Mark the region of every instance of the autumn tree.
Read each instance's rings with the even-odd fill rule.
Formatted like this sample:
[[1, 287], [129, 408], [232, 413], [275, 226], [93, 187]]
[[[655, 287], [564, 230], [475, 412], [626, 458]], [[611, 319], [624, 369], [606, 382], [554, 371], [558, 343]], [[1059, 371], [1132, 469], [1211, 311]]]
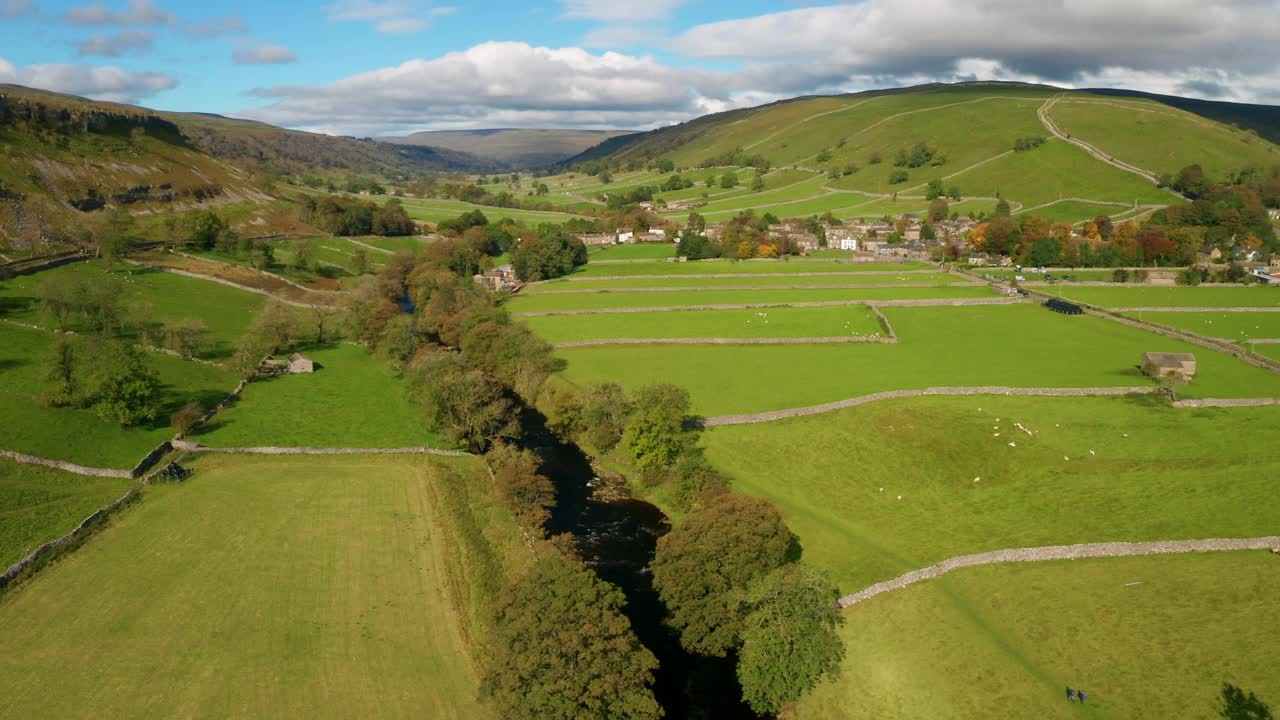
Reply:
[[498, 445], [485, 457], [493, 472], [494, 483], [500, 500], [518, 524], [530, 531], [541, 535], [556, 503], [556, 489], [551, 480], [539, 472], [539, 460], [533, 453], [506, 445]]
[[722, 657], [739, 645], [745, 611], [738, 597], [757, 580], [794, 557], [796, 541], [774, 506], [766, 501], [735, 494], [727, 494], [690, 516], [666, 536], [659, 539], [652, 567], [654, 585], [669, 613], [668, 623], [679, 633], [681, 644], [691, 652]]
[[482, 695], [494, 702], [502, 717], [565, 720], [581, 718], [607, 718], [619, 720], [647, 720], [663, 716], [651, 690], [658, 661], [638, 640], [622, 610], [627, 601], [621, 591], [598, 578], [580, 563], [551, 551], [497, 598], [493, 624], [495, 650], [482, 675]]
[[785, 705], [795, 702], [812, 689], [826, 676], [837, 674], [845, 652], [837, 630], [844, 619], [836, 604], [839, 592], [824, 574], [801, 563], [793, 563], [775, 570], [754, 584], [745, 595], [743, 604], [749, 609], [743, 623], [741, 648], [738, 660], [737, 673], [746, 702], [760, 715], [777, 715]]
[[411, 384], [432, 426], [441, 429], [454, 441], [475, 450], [483, 450], [496, 440], [514, 438], [518, 432], [517, 409], [500, 384], [491, 376], [480, 370], [468, 369], [459, 354], [444, 351], [422, 353], [411, 368]]
[[928, 217], [931, 222], [939, 222], [947, 219], [949, 211], [949, 206], [947, 202], [944, 198], [939, 196], [932, 199], [928, 207]]

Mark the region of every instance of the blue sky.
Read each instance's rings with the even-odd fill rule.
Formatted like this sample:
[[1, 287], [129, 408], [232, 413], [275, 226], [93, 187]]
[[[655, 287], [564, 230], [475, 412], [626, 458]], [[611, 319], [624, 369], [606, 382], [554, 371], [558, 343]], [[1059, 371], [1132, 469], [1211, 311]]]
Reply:
[[375, 136], [435, 128], [512, 126], [649, 128], [715, 111], [809, 93], [832, 93], [925, 82], [988, 79], [1040, 81], [1079, 87], [1109, 86], [1249, 102], [1280, 102], [1280, 52], [1258, 52], [1280, 38], [1280, 0], [1129, 0], [1123, 4], [1093, 0], [1029, 4], [1020, 0], [863, 0], [854, 3], [681, 0], [573, 0], [509, 1], [329, 0], [325, 2], [186, 2], [159, 0], [0, 0], [0, 80], [162, 109], [223, 113], [324, 132]]

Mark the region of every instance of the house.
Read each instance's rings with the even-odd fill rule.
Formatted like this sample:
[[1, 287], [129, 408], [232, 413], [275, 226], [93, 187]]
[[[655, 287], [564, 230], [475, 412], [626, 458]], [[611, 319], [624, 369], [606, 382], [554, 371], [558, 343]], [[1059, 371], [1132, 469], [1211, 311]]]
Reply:
[[1222, 252], [1217, 246], [1204, 246], [1197, 252], [1197, 260], [1200, 262], [1215, 262], [1221, 260], [1223, 256]]
[[603, 234], [580, 234], [573, 236], [583, 242], [587, 247], [600, 246], [607, 246], [615, 244], [617, 241], [616, 235], [605, 233]]
[[1193, 354], [1185, 353], [1149, 352], [1143, 355], [1142, 370], [1143, 374], [1157, 380], [1172, 380], [1186, 382], [1193, 380], [1197, 370], [1197, 361]]
[[633, 228], [618, 228], [616, 232], [616, 243], [623, 243], [632, 242], [636, 236]]
[[521, 284], [517, 278], [512, 265], [506, 264], [494, 268], [485, 273], [474, 275], [473, 280], [492, 292], [502, 292], [517, 289]]
[[814, 234], [807, 233], [790, 234], [789, 239], [801, 252], [806, 254], [817, 251], [820, 247], [820, 241]]
[[833, 227], [827, 230], [828, 247], [834, 249], [853, 251], [858, 249], [858, 238], [861, 234], [855, 228]]
[[1273, 208], [1268, 210], [1268, 214], [1271, 220], [1280, 222], [1280, 209]]
[[665, 240], [666, 236], [666, 231], [662, 228], [650, 228], [648, 235], [656, 237], [661, 240]]

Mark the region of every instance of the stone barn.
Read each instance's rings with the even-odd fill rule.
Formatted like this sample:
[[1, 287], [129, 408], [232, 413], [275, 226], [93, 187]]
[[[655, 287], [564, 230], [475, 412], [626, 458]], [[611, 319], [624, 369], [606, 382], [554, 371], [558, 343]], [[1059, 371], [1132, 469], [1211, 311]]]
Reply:
[[1158, 380], [1172, 380], [1184, 382], [1192, 381], [1197, 371], [1197, 362], [1195, 356], [1189, 353], [1178, 353], [1148, 352], [1143, 356], [1142, 369], [1143, 374]]
[[314, 373], [314, 361], [299, 353], [294, 353], [288, 357], [288, 372], [292, 374], [307, 373]]

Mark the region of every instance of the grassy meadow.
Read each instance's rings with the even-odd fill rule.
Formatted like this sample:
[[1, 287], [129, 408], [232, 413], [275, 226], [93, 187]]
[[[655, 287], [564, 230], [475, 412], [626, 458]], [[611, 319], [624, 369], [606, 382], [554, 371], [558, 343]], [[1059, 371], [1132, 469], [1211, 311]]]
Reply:
[[[780, 304], [810, 302], [841, 302], [875, 300], [992, 298], [993, 294], [987, 286], [956, 285], [938, 286], [825, 289], [813, 288], [763, 288], [752, 290], [695, 289], [671, 291], [637, 292], [590, 292], [561, 294], [537, 293], [517, 296], [507, 304], [512, 313], [551, 312], [574, 310], [610, 310], [632, 308], [677, 307], [728, 304]], [[857, 284], [856, 276], [831, 277], [829, 284]], [[752, 284], [752, 280], [735, 285]]]
[[1126, 285], [1110, 287], [1060, 285], [1045, 291], [1071, 300], [1075, 300], [1102, 307], [1119, 309], [1141, 307], [1251, 307], [1280, 308], [1280, 289], [1255, 285], [1251, 286], [1177, 287], [1157, 287]]
[[590, 339], [631, 338], [795, 338], [869, 336], [885, 334], [877, 317], [865, 306], [853, 305], [829, 308], [776, 308], [741, 310], [692, 310], [628, 314], [620, 321], [619, 316], [606, 314], [575, 316], [552, 316], [528, 318], [528, 325], [548, 342], [559, 343]]
[[587, 264], [571, 274], [571, 278], [641, 276], [648, 275], [764, 274], [779, 273], [884, 273], [906, 270], [936, 270], [937, 265], [913, 262], [901, 263], [869, 263], [841, 262], [837, 260], [767, 259], [768, 260], [724, 261], [666, 262], [610, 264]]
[[600, 250], [590, 251], [589, 262], [596, 262], [602, 260], [645, 260], [675, 258], [675, 243], [632, 243], [612, 246]]
[[191, 436], [194, 441], [213, 447], [348, 447], [387, 448], [418, 446], [447, 447], [447, 442], [429, 430], [417, 407], [409, 400], [397, 372], [384, 361], [370, 355], [366, 349], [346, 344], [302, 351], [317, 363], [316, 373], [289, 375], [257, 380], [246, 387], [237, 402]]
[[[1265, 439], [1280, 420], [1280, 407], [1180, 410], [1147, 396], [1107, 398], [1031, 398], [1002, 396], [916, 398], [879, 402], [826, 414], [760, 424], [708, 428], [703, 437], [709, 459], [729, 475], [737, 489], [775, 501], [799, 537], [807, 559], [828, 571], [845, 593], [954, 556], [1003, 548], [1088, 542], [1259, 536], [1275, 533], [1280, 501], [1268, 488], [1280, 466], [1280, 449]], [[785, 473], [779, 473], [779, 457], [787, 458]]]
[[1183, 329], [1206, 337], [1238, 341], [1257, 339], [1280, 339], [1280, 313], [1236, 312], [1195, 313], [1177, 312], [1143, 312], [1141, 316], [1143, 320]]
[[0, 655], [0, 711], [7, 717], [48, 718], [408, 717], [485, 718], [491, 713], [479, 703], [475, 659], [487, 642], [482, 607], [529, 557], [511, 520], [491, 503], [483, 467], [472, 459], [377, 457], [305, 458], [203, 457], [192, 463], [196, 474], [182, 484], [155, 487], [90, 542], [0, 600], [0, 631], [7, 651]]
[[[689, 289], [740, 288], [744, 287], [761, 288], [815, 285], [827, 286], [838, 285], [863, 286], [884, 284], [929, 286], [961, 284], [973, 284], [969, 278], [956, 274], [938, 272], [928, 273], [894, 274], [862, 273], [846, 275], [831, 275], [827, 273], [817, 273], [812, 275], [772, 274], [757, 274], [749, 276], [719, 277], [630, 277], [617, 280], [581, 278], [555, 280], [527, 286], [520, 291], [522, 295], [544, 293], [550, 291], [608, 291], [634, 289], [668, 288]], [[803, 271], [803, 265], [796, 270]]]
[[[1217, 717], [1218, 698], [1224, 681], [1243, 687], [1274, 705], [1280, 696], [1280, 651], [1264, 630], [1280, 612], [1275, 586], [1275, 559], [1262, 551], [1068, 561], [969, 568], [846, 609], [842, 634], [847, 654], [838, 680], [826, 682], [800, 703], [794, 717], [804, 720], [840, 720], [865, 717], [960, 719], [977, 718], [1101, 718], [1119, 720]], [[1086, 706], [1066, 702], [1065, 687], [1083, 688], [1089, 695]]]
[[144, 353], [148, 363], [158, 374], [162, 383], [163, 405], [160, 416], [150, 425], [126, 428], [98, 417], [92, 410], [44, 407], [37, 398], [45, 386], [43, 366], [53, 334], [0, 324], [0, 448], [96, 467], [131, 469], [148, 452], [173, 435], [168, 416], [189, 401], [196, 400], [208, 408], [224, 399], [234, 388], [238, 379], [235, 374], [221, 369], [156, 353]]
[[21, 464], [0, 458], [0, 571], [9, 567], [40, 545], [63, 535], [91, 514], [124, 494], [134, 482], [128, 479], [88, 477], [41, 467]]
[[[690, 389], [694, 411], [705, 416], [758, 412], [816, 405], [881, 391], [945, 386], [1102, 387], [1151, 385], [1138, 369], [1143, 353], [1152, 351], [1193, 352], [1199, 361], [1198, 379], [1178, 392], [1185, 397], [1280, 397], [1280, 377], [1218, 353], [1099, 318], [1061, 316], [1031, 303], [999, 306], [883, 308], [900, 341], [895, 345], [659, 346], [597, 347], [562, 349], [557, 354], [567, 360], [566, 378], [578, 384], [617, 381], [633, 389], [646, 384], [670, 382]], [[627, 315], [617, 315], [618, 323], [625, 323]]]
[[[120, 280], [125, 294], [123, 300], [132, 321], [157, 325], [166, 321], [200, 319], [209, 329], [209, 344], [201, 356], [219, 358], [229, 355], [236, 341], [246, 330], [254, 313], [264, 300], [262, 296], [218, 284], [151, 269], [123, 266], [109, 271], [105, 263], [96, 260], [71, 264], [32, 275], [19, 276], [0, 283], [0, 317], [27, 323], [52, 326], [54, 322], [40, 312], [37, 301], [39, 286], [57, 276], [98, 277], [106, 273]], [[134, 331], [120, 336], [133, 341], [140, 340]], [[85, 329], [72, 325], [71, 330]]]

